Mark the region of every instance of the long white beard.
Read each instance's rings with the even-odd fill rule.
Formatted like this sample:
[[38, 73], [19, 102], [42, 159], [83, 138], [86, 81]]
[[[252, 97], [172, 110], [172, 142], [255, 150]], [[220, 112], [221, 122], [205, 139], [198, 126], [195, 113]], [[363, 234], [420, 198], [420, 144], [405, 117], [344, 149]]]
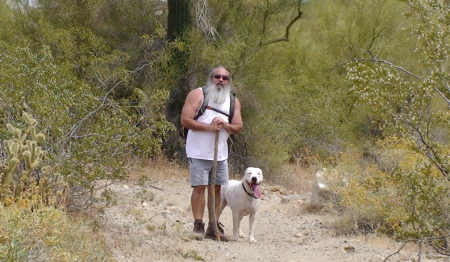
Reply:
[[205, 96], [205, 100], [214, 102], [216, 104], [222, 104], [225, 102], [231, 91], [231, 86], [228, 84], [224, 86], [217, 85], [213, 83], [208, 83], [206, 87]]

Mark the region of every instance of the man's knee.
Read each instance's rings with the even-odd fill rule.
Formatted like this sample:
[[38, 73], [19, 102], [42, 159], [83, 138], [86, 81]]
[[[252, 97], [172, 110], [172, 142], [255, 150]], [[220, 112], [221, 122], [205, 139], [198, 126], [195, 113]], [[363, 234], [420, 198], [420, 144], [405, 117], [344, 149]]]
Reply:
[[204, 194], [206, 187], [207, 186], [196, 186], [194, 187], [193, 188], [193, 192], [197, 194]]

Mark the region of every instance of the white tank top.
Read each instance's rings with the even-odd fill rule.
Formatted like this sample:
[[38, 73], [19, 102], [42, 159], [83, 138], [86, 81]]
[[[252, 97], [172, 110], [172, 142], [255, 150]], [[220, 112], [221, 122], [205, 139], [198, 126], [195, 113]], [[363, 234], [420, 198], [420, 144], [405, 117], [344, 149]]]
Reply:
[[[191, 158], [207, 160], [214, 160], [214, 156], [215, 136], [216, 132], [212, 131], [197, 131], [189, 130], [188, 135], [186, 141], [186, 153], [188, 158]], [[217, 160], [220, 161], [226, 160], [228, 157], [228, 146], [227, 141], [230, 134], [223, 128], [219, 133], [218, 149], [218, 153]], [[210, 124], [215, 117], [220, 116], [227, 122], [229, 121], [228, 116], [222, 114], [212, 110], [206, 109], [205, 110], [204, 114], [197, 119], [197, 121], [204, 123]], [[229, 114], [230, 110], [230, 96], [228, 96], [226, 100], [223, 104], [219, 105], [209, 101], [208, 105], [212, 107], [220, 110], [225, 113]]]

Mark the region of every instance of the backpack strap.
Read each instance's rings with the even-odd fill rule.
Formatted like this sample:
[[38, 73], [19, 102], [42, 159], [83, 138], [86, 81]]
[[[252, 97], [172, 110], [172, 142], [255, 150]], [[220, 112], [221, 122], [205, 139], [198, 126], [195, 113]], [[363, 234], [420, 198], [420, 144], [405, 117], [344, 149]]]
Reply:
[[206, 109], [207, 105], [207, 103], [205, 99], [204, 100], [205, 94], [205, 92], [206, 86], [202, 86], [201, 88], [203, 93], [203, 100], [202, 104], [194, 118], [194, 120], [196, 120], [201, 116], [203, 115]]
[[229, 123], [231, 123], [234, 113], [235, 98], [235, 94], [234, 93], [230, 93], [230, 114], [227, 114], [219, 110], [207, 105], [205, 98], [204, 100], [206, 86], [202, 86], [203, 96], [203, 100], [202, 104], [194, 118], [194, 120], [196, 120], [201, 116], [203, 115], [206, 109], [212, 110], [222, 114], [228, 116], [229, 119]]
[[230, 110], [229, 119], [229, 123], [231, 123], [234, 113], [235, 99], [235, 93], [230, 93]]
[[228, 117], [230, 117], [230, 115], [225, 113], [225, 112], [222, 111], [218, 109], [214, 108], [210, 106], [208, 106], [205, 108], [219, 113], [224, 115]]

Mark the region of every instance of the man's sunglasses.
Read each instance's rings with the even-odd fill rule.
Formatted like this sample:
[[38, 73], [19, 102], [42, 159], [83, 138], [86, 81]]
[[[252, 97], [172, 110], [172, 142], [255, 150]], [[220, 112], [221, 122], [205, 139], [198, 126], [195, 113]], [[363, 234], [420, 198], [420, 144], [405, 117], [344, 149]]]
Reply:
[[214, 75], [213, 77], [218, 80], [222, 78], [225, 82], [226, 81], [229, 80], [229, 76], [221, 75]]

